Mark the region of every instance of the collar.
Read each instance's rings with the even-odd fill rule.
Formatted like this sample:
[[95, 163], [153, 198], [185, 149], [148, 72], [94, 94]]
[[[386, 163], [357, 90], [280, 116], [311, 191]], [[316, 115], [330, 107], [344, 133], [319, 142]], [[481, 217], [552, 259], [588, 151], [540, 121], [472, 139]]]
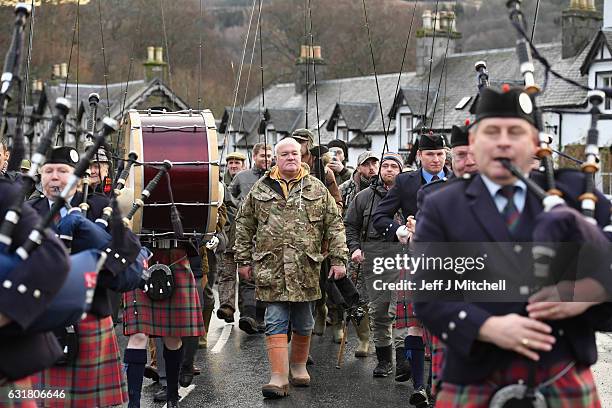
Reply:
[[[480, 175], [487, 189], [492, 197], [495, 197], [498, 191], [504, 187], [494, 182], [488, 177], [481, 173]], [[512, 185], [519, 187], [523, 192], [527, 192], [527, 185], [522, 181], [517, 179]]]
[[[425, 180], [427, 184], [431, 182], [434, 175], [429, 173], [423, 168], [421, 168], [421, 174], [422, 176]], [[439, 173], [435, 174], [441, 180], [446, 178], [446, 175], [443, 167], [441, 171]]]

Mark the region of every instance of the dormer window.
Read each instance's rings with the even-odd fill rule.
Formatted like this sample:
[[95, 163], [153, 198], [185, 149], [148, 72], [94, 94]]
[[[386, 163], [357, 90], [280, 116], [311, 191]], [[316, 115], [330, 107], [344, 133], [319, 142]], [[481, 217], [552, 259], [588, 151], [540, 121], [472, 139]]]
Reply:
[[[597, 73], [596, 88], [605, 87], [612, 87], [612, 71], [607, 71], [605, 72], [601, 72]], [[612, 98], [606, 97], [604, 107], [605, 110], [612, 110]]]
[[268, 124], [265, 131], [266, 133], [266, 140], [267, 144], [274, 145], [277, 143], [277, 137], [278, 139], [277, 133], [273, 124]]
[[410, 142], [412, 138], [412, 115], [409, 113], [400, 113], [398, 118], [399, 128], [399, 140], [398, 146], [400, 150], [405, 150], [407, 146]]
[[348, 142], [349, 140], [349, 134], [347, 126], [345, 121], [341, 117], [339, 117], [336, 123], [335, 136], [336, 139], [344, 140], [342, 141]]

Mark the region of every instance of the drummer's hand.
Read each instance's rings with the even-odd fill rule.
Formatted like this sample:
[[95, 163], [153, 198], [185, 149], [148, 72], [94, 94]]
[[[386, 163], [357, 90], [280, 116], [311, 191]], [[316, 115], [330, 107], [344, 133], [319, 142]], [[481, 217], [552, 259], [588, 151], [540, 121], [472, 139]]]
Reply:
[[416, 230], [416, 220], [413, 215], [409, 216], [408, 217], [405, 225], [408, 230], [410, 234], [414, 234]]
[[487, 319], [480, 328], [478, 339], [487, 342], [494, 344], [501, 348], [513, 351], [535, 361], [539, 361], [539, 354], [535, 351], [550, 351], [556, 340], [554, 336], [550, 335], [552, 328], [548, 325], [539, 321], [513, 313], [502, 316], [492, 316]]
[[346, 275], [346, 269], [344, 265], [335, 265], [331, 266], [328, 278], [332, 278], [335, 280], [339, 280], [345, 277]]
[[250, 265], [243, 265], [245, 266], [240, 266], [238, 269], [239, 276], [244, 279], [248, 280], [252, 280], [252, 266]]
[[12, 320], [6, 316], [4, 314], [0, 313], [0, 327], [3, 327], [7, 325], [12, 322]]

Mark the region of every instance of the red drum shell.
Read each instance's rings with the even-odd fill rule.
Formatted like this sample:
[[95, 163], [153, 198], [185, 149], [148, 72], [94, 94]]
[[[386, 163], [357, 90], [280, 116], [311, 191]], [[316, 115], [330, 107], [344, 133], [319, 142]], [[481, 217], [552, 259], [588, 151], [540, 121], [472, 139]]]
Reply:
[[[164, 113], [132, 110], [128, 114], [129, 133], [130, 137], [126, 139], [126, 151], [135, 151], [139, 157], [138, 161], [157, 162], [160, 166], [165, 159], [173, 163], [170, 175], [173, 198], [181, 215], [184, 232], [189, 235], [196, 235], [214, 232], [217, 218], [217, 203], [219, 195], [219, 177], [217, 137], [214, 119], [210, 111], [178, 112]], [[133, 231], [142, 235], [157, 235], [160, 239], [173, 238], [169, 233], [173, 231], [170, 219], [170, 195], [166, 176], [162, 178], [156, 188], [145, 202], [145, 206], [142, 212], [138, 212], [133, 221]], [[128, 184], [133, 186], [135, 198], [139, 198], [143, 189], [157, 173], [156, 168], [136, 166], [132, 170]]]

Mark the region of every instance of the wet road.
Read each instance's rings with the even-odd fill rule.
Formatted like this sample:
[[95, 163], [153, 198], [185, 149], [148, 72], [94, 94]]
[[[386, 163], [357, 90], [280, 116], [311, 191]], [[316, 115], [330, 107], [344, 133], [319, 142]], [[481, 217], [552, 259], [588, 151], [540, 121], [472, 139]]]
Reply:
[[[322, 337], [314, 336], [311, 354], [316, 364], [308, 367], [312, 380], [310, 388], [290, 388], [290, 396], [280, 400], [263, 400], [260, 387], [269, 380], [269, 370], [266, 356], [264, 334], [248, 335], [240, 330], [236, 324], [227, 324], [213, 316], [208, 336], [208, 348], [198, 351], [196, 366], [201, 369], [201, 375], [195, 377], [192, 386], [187, 389], [181, 389], [181, 394], [186, 394], [181, 401], [181, 407], [226, 407], [230, 408], [249, 407], [333, 407], [337, 408], [396, 407], [409, 407], [408, 399], [413, 389], [410, 382], [396, 383], [392, 376], [385, 378], [372, 378], [372, 371], [377, 364], [372, 342], [370, 355], [365, 358], [354, 358], [354, 351], [357, 343], [354, 328], [350, 327], [343, 369], [335, 369], [339, 345], [333, 343], [330, 329]], [[145, 378], [141, 406], [161, 408], [166, 404], [152, 402], [154, 394], [160, 387]], [[128, 339], [119, 334], [120, 346], [123, 351]], [[117, 325], [118, 335], [122, 326]]]

